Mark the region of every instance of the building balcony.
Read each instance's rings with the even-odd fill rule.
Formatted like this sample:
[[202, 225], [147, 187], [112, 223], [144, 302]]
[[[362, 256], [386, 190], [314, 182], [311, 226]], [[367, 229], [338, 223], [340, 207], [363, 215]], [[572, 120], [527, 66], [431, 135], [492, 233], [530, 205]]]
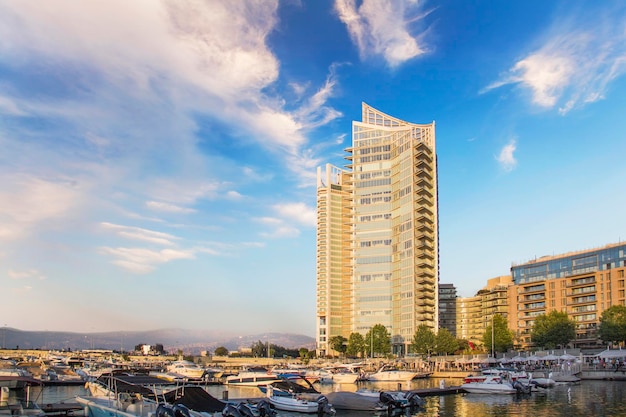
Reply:
[[419, 186], [415, 187], [415, 193], [419, 195], [423, 195], [427, 197], [433, 197], [433, 190], [429, 187], [422, 186]]
[[416, 210], [415, 219], [417, 223], [424, 224], [424, 226], [420, 226], [420, 229], [424, 227], [430, 227], [428, 226], [429, 224], [431, 229], [433, 226], [433, 222], [432, 213], [428, 213], [427, 211], [423, 210], [420, 209]]
[[537, 311], [546, 310], [546, 306], [544, 305], [535, 306], [531, 305], [523, 305], [520, 311], [528, 312], [531, 311]]
[[545, 295], [542, 295], [538, 296], [524, 297], [523, 302], [535, 302], [546, 301], [546, 299]]
[[588, 277], [590, 278], [582, 279], [577, 279], [566, 283], [566, 288], [570, 288], [577, 287], [585, 286], [591, 284], [595, 284], [596, 282], [595, 277]]
[[433, 176], [430, 169], [419, 168], [417, 166], [415, 174], [416, 178], [422, 178], [433, 181], [432, 180]]
[[526, 294], [539, 293], [544, 292], [545, 294], [545, 286], [541, 285], [543, 286], [537, 286], [527, 287], [523, 288], [522, 293]]
[[577, 305], [594, 304], [597, 303], [598, 300], [594, 297], [593, 299], [579, 300], [568, 300], [568, 302], [566, 303], [568, 306]]
[[416, 177], [414, 178], [414, 182], [416, 186], [425, 187], [432, 189], [434, 188], [433, 185], [432, 179], [424, 177], [425, 176], [419, 176], [421, 177]]
[[422, 259], [427, 259], [434, 260], [435, 256], [434, 257], [434, 252], [431, 247], [428, 250], [420, 249], [422, 247], [429, 247], [426, 245], [421, 245], [416, 249], [415, 254], [416, 257]]

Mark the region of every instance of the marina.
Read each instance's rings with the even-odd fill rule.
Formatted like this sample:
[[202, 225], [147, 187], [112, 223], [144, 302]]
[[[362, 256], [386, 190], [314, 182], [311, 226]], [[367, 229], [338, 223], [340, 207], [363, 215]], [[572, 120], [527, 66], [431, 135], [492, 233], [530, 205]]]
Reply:
[[[186, 363], [163, 357], [141, 365], [115, 361], [115, 368], [89, 363], [90, 373], [84, 362], [78, 361], [69, 367], [45, 365], [33, 358], [22, 361], [4, 362], [6, 379], [11, 377], [28, 381], [23, 388], [3, 388], [4, 415], [27, 415], [74, 416], [159, 417], [157, 410], [165, 417], [176, 411], [171, 407], [177, 402], [189, 407], [189, 417], [214, 416], [241, 417], [271, 412], [281, 417], [303, 414], [362, 416], [378, 414], [450, 416], [459, 414], [460, 410], [472, 410], [479, 415], [536, 415], [531, 411], [551, 403], [550, 416], [583, 415], [590, 409], [614, 410], [604, 415], [623, 415], [621, 393], [626, 386], [626, 371], [619, 360], [608, 355], [621, 355], [620, 350], [587, 357], [563, 354], [508, 358], [504, 357], [495, 362], [483, 357], [434, 358], [430, 362], [415, 358], [399, 361], [366, 361], [347, 364], [318, 361], [307, 365], [264, 359], [231, 362]], [[357, 378], [350, 383], [320, 378], [329, 368], [345, 366], [358, 369]], [[233, 383], [233, 376], [245, 377], [251, 370], [268, 379], [262, 386]], [[175, 373], [173, 365], [191, 370], [187, 376]], [[562, 414], [568, 407], [577, 410], [572, 414]], [[308, 385], [301, 389], [296, 387], [296, 380]], [[20, 408], [18, 404], [29, 404], [33, 407]]]
[[[438, 391], [439, 381], [430, 378], [411, 381], [409, 384], [403, 384], [403, 389], [416, 389], [425, 400], [424, 407], [414, 415], [448, 417], [461, 415], [536, 416], [566, 417], [591, 415], [604, 416], [626, 415], [626, 405], [623, 401], [623, 392], [626, 387], [626, 381], [610, 381], [584, 380], [577, 384], [563, 384], [525, 396], [477, 394], [463, 394], [452, 386], [442, 391]], [[83, 386], [40, 386], [31, 388], [31, 398], [38, 403], [43, 410], [51, 415], [82, 415], [82, 407], [78, 407], [75, 396], [87, 394]], [[259, 398], [258, 390], [246, 387], [227, 388], [221, 385], [202, 387], [217, 398], [223, 398], [225, 391], [231, 399]], [[388, 384], [365, 382], [357, 384], [343, 384], [341, 390], [374, 389], [397, 389], [396, 384]], [[337, 415], [355, 417], [372, 416], [373, 412], [363, 411], [337, 410]], [[319, 385], [322, 393], [330, 394], [335, 387]], [[279, 416], [294, 416], [300, 413], [277, 412]], [[462, 380], [448, 380], [455, 385], [460, 384]]]

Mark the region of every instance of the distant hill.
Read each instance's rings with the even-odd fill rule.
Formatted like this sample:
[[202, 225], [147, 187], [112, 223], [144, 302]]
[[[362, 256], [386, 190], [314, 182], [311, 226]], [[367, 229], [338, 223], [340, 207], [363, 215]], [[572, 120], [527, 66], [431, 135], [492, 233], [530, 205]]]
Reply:
[[142, 331], [127, 331], [92, 333], [84, 333], [49, 331], [25, 331], [8, 327], [0, 328], [0, 346], [9, 348], [53, 350], [63, 350], [104, 349], [129, 351], [139, 344], [162, 344], [166, 351], [172, 352], [182, 349], [184, 353], [197, 355], [202, 351], [213, 351], [216, 347], [223, 346], [232, 351], [250, 347], [254, 343], [259, 341], [289, 348], [296, 348], [305, 347], [311, 350], [315, 348], [315, 339], [309, 336], [285, 333], [267, 333], [243, 336], [226, 332], [203, 330], [165, 329]]

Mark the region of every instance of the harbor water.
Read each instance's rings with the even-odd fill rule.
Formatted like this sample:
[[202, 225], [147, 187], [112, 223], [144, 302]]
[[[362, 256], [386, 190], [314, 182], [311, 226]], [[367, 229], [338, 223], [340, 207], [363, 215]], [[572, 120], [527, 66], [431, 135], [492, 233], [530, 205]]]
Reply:
[[[426, 397], [426, 406], [413, 415], [418, 416], [438, 417], [469, 416], [473, 417], [488, 416], [567, 417], [583, 417], [626, 416], [626, 381], [584, 381], [573, 385], [558, 385], [552, 388], [535, 392], [523, 398], [512, 395], [462, 394]], [[64, 386], [32, 387], [29, 393], [31, 400], [41, 404], [49, 404], [61, 402], [74, 402], [75, 395], [86, 395], [85, 388], [81, 385], [76, 386]], [[258, 388], [209, 385], [204, 388], [214, 396], [221, 399], [227, 395], [229, 399], [248, 398], [258, 398], [263, 396]], [[340, 385], [315, 385], [323, 394], [334, 390], [353, 391], [361, 388], [377, 390], [394, 390], [398, 388], [398, 383], [361, 383]], [[438, 387], [441, 381], [432, 379], [421, 379], [401, 384], [403, 390]], [[339, 410], [336, 416], [355, 417], [363, 417], [375, 414], [366, 412], [355, 412]], [[302, 417], [304, 414], [279, 412], [279, 417]], [[463, 381], [447, 379], [445, 385], [459, 385]]]

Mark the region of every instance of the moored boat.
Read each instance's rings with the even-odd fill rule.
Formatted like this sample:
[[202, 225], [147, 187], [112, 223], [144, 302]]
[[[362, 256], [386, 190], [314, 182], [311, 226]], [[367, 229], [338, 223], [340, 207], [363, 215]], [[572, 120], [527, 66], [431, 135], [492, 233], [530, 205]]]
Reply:
[[272, 406], [273, 406], [278, 410], [303, 413], [317, 413], [318, 416], [334, 416], [336, 412], [332, 405], [329, 402], [326, 396], [320, 395], [316, 400], [302, 398], [301, 396], [295, 395], [290, 396], [274, 395], [273, 388], [268, 385], [267, 394], [267, 398]]
[[280, 381], [281, 379], [278, 375], [262, 367], [253, 367], [240, 372], [237, 374], [228, 376], [225, 381], [226, 385], [249, 386], [253, 386], [265, 385]]
[[377, 381], [400, 382], [406, 382], [411, 380], [419, 376], [420, 372], [409, 370], [403, 370], [391, 365], [384, 365], [375, 372], [368, 374], [366, 378], [370, 381]]
[[461, 388], [468, 393], [479, 394], [507, 394], [530, 393], [532, 387], [528, 384], [525, 384], [519, 380], [514, 381], [506, 374], [502, 375], [486, 375], [484, 379], [480, 380], [471, 380], [461, 385]]

